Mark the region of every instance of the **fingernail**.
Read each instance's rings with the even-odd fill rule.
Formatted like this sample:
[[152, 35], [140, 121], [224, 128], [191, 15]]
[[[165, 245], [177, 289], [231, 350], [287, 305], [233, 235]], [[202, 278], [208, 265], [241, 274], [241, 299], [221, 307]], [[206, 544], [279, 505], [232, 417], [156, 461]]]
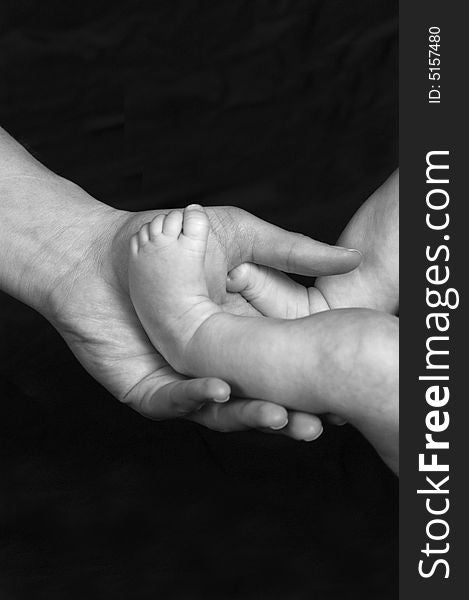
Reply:
[[285, 427], [288, 423], [288, 417], [284, 422], [279, 425], [271, 426], [270, 425], [270, 429], [274, 430], [275, 431], [279, 430]]
[[189, 209], [198, 209], [202, 208], [201, 205], [197, 204], [191, 204], [186, 207]]
[[230, 395], [229, 395], [222, 399], [218, 399], [214, 398], [213, 401], [217, 403], [225, 403], [230, 399]]
[[313, 441], [317, 439], [321, 436], [323, 432], [323, 428], [321, 426], [321, 431], [320, 429], [319, 433], [315, 434], [313, 436], [309, 436], [302, 439], [304, 440], [302, 441], [309, 442]]

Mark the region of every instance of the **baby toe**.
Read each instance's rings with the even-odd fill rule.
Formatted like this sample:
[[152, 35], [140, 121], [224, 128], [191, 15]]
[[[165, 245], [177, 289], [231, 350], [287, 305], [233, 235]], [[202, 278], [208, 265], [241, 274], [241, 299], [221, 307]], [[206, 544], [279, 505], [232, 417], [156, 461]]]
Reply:
[[150, 238], [153, 239], [162, 233], [163, 223], [165, 219], [165, 215], [163, 214], [159, 214], [151, 221], [150, 226]]
[[136, 255], [137, 254], [139, 249], [139, 245], [138, 236], [135, 234], [131, 236], [130, 241], [130, 250], [132, 255]]
[[150, 238], [149, 233], [149, 225], [150, 224], [146, 223], [141, 228], [138, 234], [138, 239], [140, 247], [148, 242]]
[[179, 211], [171, 211], [165, 218], [163, 223], [163, 227], [162, 232], [166, 235], [177, 238], [181, 232], [182, 228], [182, 213]]
[[209, 230], [209, 221], [205, 211], [202, 206], [193, 204], [184, 209], [184, 213], [183, 232], [185, 236], [194, 240], [207, 241]]

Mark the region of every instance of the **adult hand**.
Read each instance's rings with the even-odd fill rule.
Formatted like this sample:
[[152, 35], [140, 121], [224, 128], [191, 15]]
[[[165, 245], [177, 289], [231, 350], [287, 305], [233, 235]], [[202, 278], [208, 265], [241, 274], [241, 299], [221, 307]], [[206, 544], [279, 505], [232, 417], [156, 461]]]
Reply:
[[[281, 432], [296, 439], [314, 439], [323, 429], [317, 416], [287, 410], [282, 407], [265, 401], [231, 399], [227, 404], [219, 402], [231, 393], [226, 383], [212, 378], [189, 380], [174, 371], [150, 343], [134, 311], [128, 294], [127, 279], [127, 254], [131, 235], [160, 210], [142, 213], [121, 213], [98, 223], [98, 234], [93, 243], [87, 243], [88, 249], [79, 265], [69, 272], [54, 289], [51, 304], [54, 308], [51, 319], [74, 353], [87, 370], [118, 398], [148, 418], [159, 419], [185, 417], [218, 431], [229, 431], [254, 428]], [[360, 258], [358, 253], [325, 245], [300, 235], [284, 231], [234, 207], [206, 209], [212, 222], [213, 235], [209, 242], [206, 266], [211, 294], [229, 312], [247, 315], [260, 314], [240, 295], [225, 292], [227, 271], [248, 259], [295, 273], [314, 275], [348, 270], [356, 266]]]
[[[230, 390], [225, 383], [215, 379], [188, 380], [175, 372], [152, 347], [137, 318], [129, 298], [127, 286], [127, 255], [130, 236], [158, 212], [130, 213], [115, 210], [97, 201], [73, 184], [53, 174], [35, 160], [7, 134], [0, 129], [0, 165], [0, 191], [2, 198], [0, 221], [0, 288], [36, 309], [52, 322], [89, 373], [119, 399], [149, 418], [159, 419], [185, 416], [214, 429], [228, 431], [253, 427], [277, 429], [295, 438], [310, 439], [321, 432], [321, 424], [315, 416], [298, 413], [287, 413], [284, 408], [267, 402], [247, 401], [231, 401], [225, 404], [213, 403], [210, 399], [222, 400]], [[226, 294], [226, 273], [246, 260], [288, 271], [309, 275], [346, 272], [356, 267], [361, 258], [357, 253], [321, 244], [300, 235], [286, 232], [236, 208], [209, 209], [214, 232], [210, 244], [207, 265], [211, 294], [228, 310], [242, 314], [257, 313], [239, 294]]]
[[334, 308], [344, 308], [352, 306], [364, 307], [396, 314], [399, 307], [399, 172], [395, 171], [367, 200], [357, 211], [348, 224], [339, 238], [338, 243], [359, 249], [363, 255], [363, 261], [358, 270], [336, 277], [320, 277], [316, 282], [316, 287], [326, 298], [329, 305]]

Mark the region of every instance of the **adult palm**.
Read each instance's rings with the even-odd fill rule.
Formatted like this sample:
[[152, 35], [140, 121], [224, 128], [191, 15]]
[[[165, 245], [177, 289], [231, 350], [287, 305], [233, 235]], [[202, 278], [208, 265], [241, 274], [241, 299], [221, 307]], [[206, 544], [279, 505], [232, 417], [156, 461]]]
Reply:
[[[81, 244], [84, 249], [75, 253], [79, 258], [54, 287], [50, 304], [53, 308], [48, 316], [86, 370], [116, 397], [147, 417], [154, 419], [185, 417], [215, 430], [226, 431], [254, 428], [280, 430], [293, 438], [312, 439], [321, 432], [321, 422], [313, 415], [286, 411], [283, 407], [264, 401], [233, 399], [225, 404], [230, 392], [228, 384], [216, 378], [189, 379], [176, 372], [151, 344], [136, 315], [129, 296], [127, 281], [127, 259], [130, 236], [160, 211], [131, 213], [106, 208], [94, 220], [96, 225], [85, 235], [75, 237], [74, 245]], [[313, 276], [347, 272], [356, 267], [360, 260], [358, 253], [320, 243], [299, 234], [288, 232], [265, 222], [240, 209], [229, 207], [207, 208], [212, 227], [206, 262], [206, 273], [212, 298], [231, 313], [249, 315], [259, 314], [240, 294], [226, 293], [226, 278], [229, 271], [243, 262], [251, 262], [298, 274]]]

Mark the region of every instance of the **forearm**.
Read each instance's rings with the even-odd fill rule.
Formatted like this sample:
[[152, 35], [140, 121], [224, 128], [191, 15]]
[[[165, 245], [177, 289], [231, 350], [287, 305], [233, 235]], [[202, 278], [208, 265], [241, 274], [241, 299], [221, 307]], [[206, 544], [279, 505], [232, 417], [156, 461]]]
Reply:
[[399, 267], [398, 256], [399, 234], [398, 212], [399, 208], [398, 175], [397, 170], [357, 211], [338, 240], [338, 244], [356, 248], [362, 252], [363, 260], [359, 267], [352, 272], [342, 275], [318, 278], [316, 286], [323, 294], [331, 308], [342, 308], [358, 306], [394, 313], [398, 310], [399, 294]]
[[45, 314], [49, 311], [54, 290], [68, 273], [82, 264], [85, 255], [106, 231], [105, 224], [118, 223], [119, 212], [97, 201], [76, 185], [54, 174], [36, 160], [4, 131], [0, 130], [0, 288]]

